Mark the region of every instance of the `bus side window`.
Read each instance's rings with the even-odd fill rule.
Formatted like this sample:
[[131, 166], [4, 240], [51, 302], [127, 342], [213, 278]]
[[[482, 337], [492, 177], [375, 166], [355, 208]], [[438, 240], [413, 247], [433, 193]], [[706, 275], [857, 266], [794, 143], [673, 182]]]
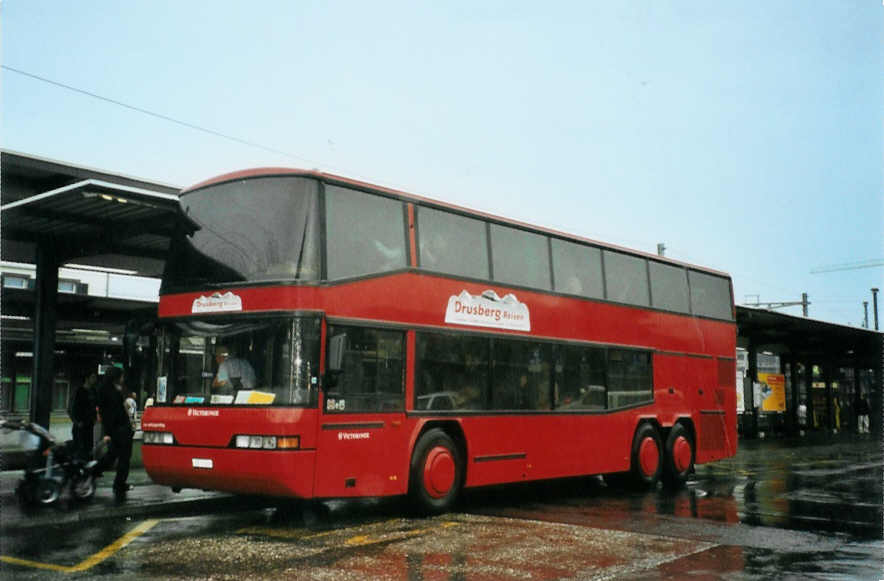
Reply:
[[337, 412], [401, 411], [404, 407], [404, 332], [358, 327], [346, 327], [334, 326], [329, 329], [329, 339], [346, 334], [342, 349], [328, 347], [329, 356], [335, 351], [341, 350], [341, 369], [334, 386], [330, 386], [326, 396], [326, 412]]
[[414, 410], [438, 410], [447, 409], [468, 411], [486, 409], [488, 386], [488, 355], [490, 342], [489, 338], [439, 333], [417, 332], [417, 354], [415, 382], [415, 395]]
[[606, 410], [606, 372], [605, 353], [604, 349], [596, 347], [562, 346], [559, 350], [559, 357], [556, 367], [556, 381], [557, 387], [556, 408], [560, 410]]
[[394, 270], [407, 267], [407, 262], [404, 215], [402, 202], [380, 196], [371, 195], [341, 187], [328, 185], [326, 189], [326, 217], [327, 239], [326, 243], [328, 278], [332, 280]]

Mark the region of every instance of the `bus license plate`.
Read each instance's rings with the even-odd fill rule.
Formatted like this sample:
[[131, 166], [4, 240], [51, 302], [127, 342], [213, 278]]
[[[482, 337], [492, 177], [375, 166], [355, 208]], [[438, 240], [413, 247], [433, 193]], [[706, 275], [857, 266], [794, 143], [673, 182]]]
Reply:
[[196, 469], [213, 469], [213, 460], [211, 459], [196, 458], [192, 458], [192, 467]]

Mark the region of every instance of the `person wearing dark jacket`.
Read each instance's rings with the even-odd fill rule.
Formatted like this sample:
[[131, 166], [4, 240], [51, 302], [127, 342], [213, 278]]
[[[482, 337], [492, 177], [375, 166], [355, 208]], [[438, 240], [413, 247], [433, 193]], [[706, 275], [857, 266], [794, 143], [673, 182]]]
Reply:
[[118, 462], [113, 487], [115, 494], [119, 497], [124, 496], [127, 490], [131, 488], [127, 483], [131, 457], [133, 433], [129, 419], [124, 406], [124, 397], [125, 379], [122, 369], [115, 367], [110, 367], [98, 392], [98, 409], [105, 433], [104, 439], [108, 444], [108, 452], [100, 462], [96, 470], [99, 474], [113, 466], [114, 460]]
[[857, 416], [858, 426], [858, 433], [863, 434], [869, 434], [869, 417], [871, 409], [867, 400], [864, 395], [860, 395], [855, 408]]
[[83, 460], [87, 460], [91, 457], [94, 441], [93, 432], [96, 419], [96, 397], [95, 386], [97, 382], [97, 375], [93, 372], [86, 377], [83, 383], [75, 392], [72, 399], [70, 410], [70, 416], [72, 420], [72, 437], [74, 444], [76, 456]]

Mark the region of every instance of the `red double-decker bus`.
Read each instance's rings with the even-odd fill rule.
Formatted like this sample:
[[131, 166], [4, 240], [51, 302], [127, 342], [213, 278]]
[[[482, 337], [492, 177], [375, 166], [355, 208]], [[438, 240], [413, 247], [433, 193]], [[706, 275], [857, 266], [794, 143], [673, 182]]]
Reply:
[[697, 464], [731, 456], [736, 453], [735, 328], [731, 280], [725, 274], [496, 217], [321, 172], [271, 168], [224, 175], [183, 192], [179, 234], [172, 245], [160, 294], [156, 405], [144, 411], [142, 456], [151, 479], [164, 485], [308, 499], [409, 494], [426, 512], [448, 510], [463, 488], [580, 475], [627, 473], [638, 483], [682, 482]]

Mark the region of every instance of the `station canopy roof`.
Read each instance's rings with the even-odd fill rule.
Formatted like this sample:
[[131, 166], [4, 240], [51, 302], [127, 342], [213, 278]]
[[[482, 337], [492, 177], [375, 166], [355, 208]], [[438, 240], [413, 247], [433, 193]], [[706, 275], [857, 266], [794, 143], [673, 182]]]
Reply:
[[61, 263], [75, 260], [79, 264], [98, 267], [124, 269], [143, 276], [161, 276], [165, 257], [175, 225], [174, 217], [179, 211], [178, 195], [93, 179], [86, 179], [71, 184], [8, 203], [0, 206], [0, 227], [2, 231], [2, 257], [5, 261], [35, 263], [35, 247], [39, 240], [49, 240], [55, 243]]
[[882, 351], [882, 334], [872, 330], [842, 325], [760, 309], [737, 306], [737, 323], [741, 347], [746, 345], [750, 338], [759, 350], [769, 350], [785, 357], [794, 357], [796, 362], [822, 365], [830, 361], [840, 366], [847, 367], [873, 368], [880, 364]]

